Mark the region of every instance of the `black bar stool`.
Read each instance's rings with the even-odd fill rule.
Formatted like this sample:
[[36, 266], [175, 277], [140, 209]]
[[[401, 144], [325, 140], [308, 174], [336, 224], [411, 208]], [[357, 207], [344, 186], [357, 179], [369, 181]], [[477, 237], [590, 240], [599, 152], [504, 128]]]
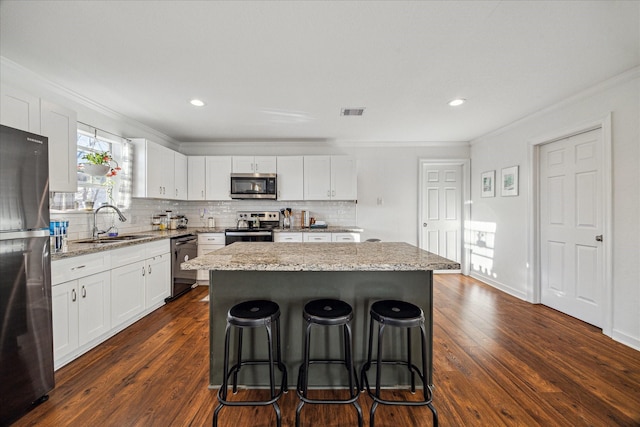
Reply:
[[[218, 392], [218, 399], [219, 403], [214, 412], [213, 427], [216, 427], [219, 413], [224, 406], [262, 406], [273, 405], [277, 419], [277, 426], [281, 427], [281, 412], [277, 401], [283, 392], [287, 392], [287, 372], [281, 358], [280, 324], [279, 326], [280, 311], [277, 303], [266, 300], [250, 300], [235, 305], [228, 311], [225, 335], [224, 362], [223, 382]], [[262, 401], [227, 401], [229, 376], [233, 375], [233, 393], [237, 393], [237, 377], [241, 367], [247, 365], [268, 365], [270, 382], [270, 399]], [[242, 360], [242, 336], [244, 328], [254, 328], [264, 326], [267, 331], [268, 360]], [[229, 368], [230, 335], [232, 326], [238, 330], [236, 353], [237, 360], [236, 364]], [[274, 364], [282, 373], [282, 381], [279, 389], [276, 393], [275, 384]], [[275, 330], [276, 342], [276, 356], [275, 361], [273, 355], [272, 324]]]
[[[425, 317], [421, 308], [408, 302], [393, 300], [384, 300], [373, 303], [370, 310], [369, 340], [367, 360], [361, 370], [361, 381], [362, 387], [374, 401], [370, 411], [370, 427], [374, 427], [374, 417], [378, 404], [413, 406], [428, 406], [432, 413], [434, 426], [438, 426], [438, 419], [436, 410], [432, 403], [432, 391], [429, 378], [425, 377], [427, 373], [427, 363]], [[381, 382], [381, 368], [383, 364], [406, 366], [410, 372], [411, 380], [411, 392], [415, 394], [415, 379], [416, 373], [422, 382], [424, 399], [420, 401], [392, 400], [383, 399], [380, 394]], [[406, 328], [407, 334], [407, 360], [390, 360], [382, 358], [383, 344], [383, 336], [386, 326]], [[412, 363], [411, 354], [411, 328], [420, 328], [421, 340], [421, 371]], [[375, 392], [371, 390], [367, 376], [367, 372], [372, 364], [376, 364], [376, 375]], [[376, 359], [372, 360], [374, 320], [378, 325], [377, 350]]]
[[[353, 313], [352, 307], [344, 301], [333, 299], [319, 299], [308, 302], [304, 307], [303, 316], [306, 323], [306, 329], [304, 341], [304, 347], [303, 364], [300, 366], [297, 385], [297, 393], [300, 400], [296, 412], [296, 427], [299, 427], [301, 410], [305, 403], [316, 404], [353, 404], [357, 411], [358, 417], [358, 425], [362, 427], [363, 423], [362, 411], [357, 401], [360, 391], [357, 381], [357, 376], [353, 362], [351, 324]], [[347, 370], [349, 386], [349, 398], [341, 400], [331, 399], [312, 399], [308, 397], [308, 391], [309, 369], [311, 364], [343, 364]], [[326, 326], [342, 326], [343, 330], [344, 357], [340, 359], [310, 359], [310, 341], [311, 329], [313, 325]]]

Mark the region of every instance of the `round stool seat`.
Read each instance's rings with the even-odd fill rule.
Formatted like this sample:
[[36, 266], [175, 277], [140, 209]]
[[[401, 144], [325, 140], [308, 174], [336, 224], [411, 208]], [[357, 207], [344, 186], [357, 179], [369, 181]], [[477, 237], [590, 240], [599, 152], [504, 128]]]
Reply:
[[266, 300], [248, 300], [234, 306], [229, 310], [227, 318], [228, 322], [233, 325], [238, 326], [250, 327], [261, 326], [265, 324], [265, 322], [272, 322], [279, 318], [280, 312], [278, 304], [272, 301]]
[[309, 322], [321, 325], [338, 325], [347, 323], [352, 319], [353, 313], [352, 307], [347, 303], [343, 301], [334, 299], [319, 299], [308, 302], [304, 307], [303, 316], [306, 321]]
[[419, 326], [421, 322], [424, 322], [424, 314], [421, 308], [411, 303], [405, 301], [391, 300], [381, 300], [372, 304], [370, 311], [372, 318], [383, 324], [402, 327], [408, 327]]

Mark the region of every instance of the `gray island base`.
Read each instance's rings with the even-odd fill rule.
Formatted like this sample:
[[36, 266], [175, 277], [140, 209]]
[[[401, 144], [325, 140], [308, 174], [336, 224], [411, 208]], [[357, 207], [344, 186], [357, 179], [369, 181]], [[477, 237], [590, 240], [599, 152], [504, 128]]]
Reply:
[[[432, 270], [459, 269], [459, 264], [405, 243], [260, 243], [238, 242], [227, 247], [183, 263], [181, 268], [210, 270], [209, 302], [210, 306], [210, 387], [218, 387], [222, 380], [224, 337], [227, 310], [236, 303], [250, 299], [269, 299], [278, 303], [281, 310], [281, 327], [283, 358], [288, 370], [288, 384], [294, 388], [302, 358], [302, 346], [304, 334], [302, 311], [305, 303], [315, 298], [336, 298], [348, 302], [354, 309], [353, 329], [355, 362], [358, 371], [366, 357], [367, 349], [369, 306], [379, 299], [399, 299], [414, 303], [424, 309], [427, 326], [428, 371], [426, 375], [431, 385], [432, 313]], [[313, 328], [312, 357], [337, 358], [342, 350], [340, 330], [336, 327]], [[316, 365], [311, 369], [310, 384], [316, 387], [338, 388], [344, 386], [347, 376], [335, 366]], [[261, 328], [244, 332], [245, 354], [253, 358], [266, 358], [266, 334]], [[406, 332], [390, 330], [385, 333], [385, 357], [397, 358], [406, 356]], [[260, 387], [269, 384], [265, 368], [242, 367], [239, 383], [252, 387]], [[410, 382], [406, 369], [385, 368], [384, 386], [405, 386]], [[412, 359], [417, 362], [420, 357], [418, 333], [414, 330]]]

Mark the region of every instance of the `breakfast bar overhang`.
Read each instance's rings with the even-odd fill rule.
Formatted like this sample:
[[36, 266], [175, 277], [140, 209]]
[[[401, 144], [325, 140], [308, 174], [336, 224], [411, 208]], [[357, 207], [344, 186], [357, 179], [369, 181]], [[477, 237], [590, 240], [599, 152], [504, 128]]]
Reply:
[[[367, 354], [368, 318], [370, 305], [377, 300], [390, 299], [404, 300], [420, 306], [424, 312], [427, 324], [428, 372], [426, 377], [431, 385], [433, 281], [433, 270], [460, 269], [459, 264], [406, 243], [385, 242], [343, 243], [296, 243], [238, 242], [181, 264], [183, 269], [210, 270], [209, 305], [210, 325], [210, 387], [218, 387], [222, 382], [223, 347], [227, 311], [235, 304], [248, 299], [268, 299], [280, 304], [283, 358], [289, 373], [289, 385], [294, 386], [302, 356], [303, 328], [302, 311], [305, 303], [315, 298], [338, 298], [352, 305], [355, 314], [352, 322], [355, 365], [360, 367]], [[322, 357], [336, 351], [323, 344], [339, 342], [335, 328], [324, 328], [331, 330], [317, 334], [317, 345], [313, 346]], [[266, 374], [250, 368], [241, 370], [240, 383], [258, 387], [268, 383]], [[400, 356], [405, 349], [406, 334], [399, 334], [396, 338], [385, 341], [385, 355]], [[251, 348], [255, 357], [267, 357], [261, 352], [264, 345], [255, 345], [250, 341], [265, 342], [260, 330], [246, 336], [247, 350]], [[332, 383], [334, 376], [323, 374], [321, 367], [310, 380], [315, 386], [340, 388], [341, 384]], [[396, 371], [388, 380], [382, 379], [386, 386], [407, 385], [410, 376]], [[412, 357], [419, 358], [418, 346], [414, 346]]]

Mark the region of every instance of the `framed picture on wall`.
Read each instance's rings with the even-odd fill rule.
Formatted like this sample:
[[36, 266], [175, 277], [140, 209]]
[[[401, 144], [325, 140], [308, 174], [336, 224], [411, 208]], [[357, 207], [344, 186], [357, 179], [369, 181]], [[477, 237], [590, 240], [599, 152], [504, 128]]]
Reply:
[[495, 197], [495, 170], [484, 172], [481, 175], [481, 197]]
[[501, 196], [518, 196], [518, 166], [512, 166], [514, 167], [502, 168], [502, 189]]

